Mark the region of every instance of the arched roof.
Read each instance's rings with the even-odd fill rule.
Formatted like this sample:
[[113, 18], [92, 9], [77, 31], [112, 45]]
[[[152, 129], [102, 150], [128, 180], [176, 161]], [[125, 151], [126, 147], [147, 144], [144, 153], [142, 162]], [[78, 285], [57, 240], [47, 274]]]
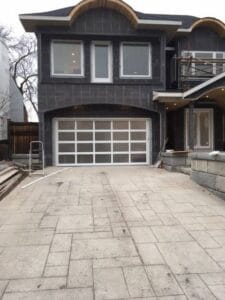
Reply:
[[124, 2], [121, 0], [83, 0], [72, 9], [69, 15], [71, 18], [71, 22], [72, 22], [79, 16], [83, 13], [90, 9], [103, 7], [112, 9], [116, 10], [124, 15], [130, 20], [132, 24], [136, 27], [138, 23], [138, 18], [135, 11], [128, 5]]
[[198, 27], [202, 26], [206, 26], [211, 28], [215, 30], [219, 34], [223, 37], [225, 36], [225, 24], [221, 21], [215, 18], [207, 17], [206, 18], [202, 18], [195, 21], [191, 26], [191, 27], [185, 30], [180, 29], [180, 30], [177, 31], [182, 31], [191, 32]]

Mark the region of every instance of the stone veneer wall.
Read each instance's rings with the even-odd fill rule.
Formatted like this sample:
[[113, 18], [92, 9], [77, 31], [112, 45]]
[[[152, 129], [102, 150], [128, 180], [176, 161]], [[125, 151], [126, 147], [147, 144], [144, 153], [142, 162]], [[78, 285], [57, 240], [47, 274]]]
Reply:
[[221, 152], [217, 155], [210, 155], [207, 153], [194, 153], [190, 154], [191, 160], [191, 179], [203, 186], [209, 189], [216, 194], [221, 197], [225, 199], [225, 152]]
[[171, 171], [181, 171], [181, 168], [185, 168], [190, 167], [190, 159], [187, 151], [175, 151], [171, 152], [165, 152], [161, 153], [161, 159], [163, 163], [163, 166], [166, 170]]

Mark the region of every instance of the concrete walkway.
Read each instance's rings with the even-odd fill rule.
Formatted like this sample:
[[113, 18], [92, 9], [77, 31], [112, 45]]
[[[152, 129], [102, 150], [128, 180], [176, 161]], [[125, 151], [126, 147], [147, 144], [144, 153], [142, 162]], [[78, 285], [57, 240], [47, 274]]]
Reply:
[[[160, 299], [169, 300], [200, 299], [208, 300], [215, 299], [225, 300], [225, 202], [211, 195], [207, 191], [190, 181], [188, 176], [145, 167], [95, 167], [91, 168], [71, 168], [22, 190], [23, 185], [32, 181], [36, 177], [28, 178], [0, 203], [0, 299], [7, 300], [45, 300], [138, 299]], [[57, 168], [50, 168], [47, 172], [54, 172]]]

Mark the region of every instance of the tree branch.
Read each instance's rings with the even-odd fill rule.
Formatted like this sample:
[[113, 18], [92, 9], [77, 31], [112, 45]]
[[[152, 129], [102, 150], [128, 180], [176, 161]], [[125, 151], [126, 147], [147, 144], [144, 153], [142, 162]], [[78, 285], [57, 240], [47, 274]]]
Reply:
[[10, 68], [11, 75], [17, 87], [22, 95], [24, 99], [24, 103], [29, 102], [33, 108], [33, 109], [37, 114], [37, 44], [36, 39], [33, 35], [29, 34], [23, 35], [19, 37], [15, 37], [10, 29], [0, 26], [0, 36], [7, 45], [9, 50]]

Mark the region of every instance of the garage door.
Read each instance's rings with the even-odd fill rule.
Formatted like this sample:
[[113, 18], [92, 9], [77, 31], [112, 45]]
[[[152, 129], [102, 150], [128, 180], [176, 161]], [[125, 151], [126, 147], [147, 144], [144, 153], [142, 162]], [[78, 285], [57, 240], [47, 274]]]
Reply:
[[55, 153], [55, 164], [59, 166], [88, 165], [96, 165], [141, 164], [150, 164], [150, 137], [151, 127], [150, 120], [142, 119], [79, 119], [58, 119], [54, 121], [55, 123], [55, 139], [54, 143]]

